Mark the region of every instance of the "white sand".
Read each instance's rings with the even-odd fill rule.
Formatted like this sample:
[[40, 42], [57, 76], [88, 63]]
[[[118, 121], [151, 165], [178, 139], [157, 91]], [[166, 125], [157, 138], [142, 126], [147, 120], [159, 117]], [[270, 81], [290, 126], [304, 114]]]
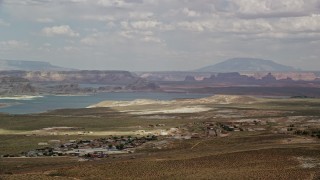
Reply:
[[0, 97], [0, 99], [9, 100], [31, 100], [37, 98], [41, 98], [44, 96], [33, 96], [23, 95], [21, 96], [16, 96], [4, 97]]
[[167, 114], [184, 113], [192, 113], [203, 112], [211, 110], [212, 108], [205, 107], [199, 106], [194, 106], [192, 107], [185, 107], [169, 109], [157, 110], [148, 110], [148, 109], [141, 111], [129, 112], [130, 114], [141, 115], [158, 114]]

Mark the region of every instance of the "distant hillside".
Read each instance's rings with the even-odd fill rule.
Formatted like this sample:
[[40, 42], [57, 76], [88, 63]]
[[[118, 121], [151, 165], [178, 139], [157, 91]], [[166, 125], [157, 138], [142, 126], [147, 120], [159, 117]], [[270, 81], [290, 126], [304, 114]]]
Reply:
[[251, 58], [232, 58], [234, 59], [229, 59], [223, 62], [213, 65], [201, 68], [202, 69], [200, 69], [196, 71], [205, 72], [239, 72], [264, 71], [297, 71], [299, 70], [292, 67], [276, 63], [270, 60], [259, 59]]
[[62, 71], [73, 70], [71, 69], [65, 68], [52, 65], [51, 64], [47, 62], [33, 61], [12, 60], [1, 60], [0, 58], [0, 71], [16, 70], [31, 71]]

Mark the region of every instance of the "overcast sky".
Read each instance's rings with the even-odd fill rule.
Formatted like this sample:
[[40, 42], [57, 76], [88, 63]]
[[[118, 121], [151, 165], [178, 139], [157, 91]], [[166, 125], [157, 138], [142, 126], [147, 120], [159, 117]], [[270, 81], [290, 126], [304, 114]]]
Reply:
[[273, 60], [280, 63], [309, 70], [320, 70], [320, 0], [0, 0], [0, 59], [33, 60], [50, 62], [55, 65], [83, 69], [109, 69], [142, 71], [151, 70], [189, 70], [216, 63], [228, 58], [239, 57], [253, 57]]

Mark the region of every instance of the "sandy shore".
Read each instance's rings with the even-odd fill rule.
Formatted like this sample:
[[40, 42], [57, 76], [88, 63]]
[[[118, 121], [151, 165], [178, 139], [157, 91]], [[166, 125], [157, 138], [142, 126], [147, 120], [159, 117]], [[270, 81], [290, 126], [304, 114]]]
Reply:
[[[132, 112], [129, 112], [129, 114], [142, 115], [159, 114], [167, 114], [184, 113], [195, 113], [208, 111], [213, 109], [211, 108], [199, 106], [187, 106], [189, 107], [184, 107], [168, 109], [156, 110], [147, 110], [149, 109]], [[125, 112], [127, 111], [122, 111]]]
[[238, 103], [245, 104], [249, 104], [257, 101], [257, 99], [253, 97], [244, 96], [222, 95], [217, 95], [205, 98], [193, 99], [168, 100], [161, 100], [139, 99], [131, 101], [105, 101], [86, 107], [89, 108], [104, 107], [108, 107], [116, 110], [121, 112], [125, 112], [130, 114], [141, 115], [164, 114], [189, 113], [197, 113], [204, 112], [212, 110], [212, 108], [206, 105], [219, 104], [234, 104]]
[[0, 95], [0, 99], [7, 100], [31, 100], [37, 98], [41, 98], [44, 96], [35, 96], [23, 95], [21, 96], [15, 96], [1, 97]]

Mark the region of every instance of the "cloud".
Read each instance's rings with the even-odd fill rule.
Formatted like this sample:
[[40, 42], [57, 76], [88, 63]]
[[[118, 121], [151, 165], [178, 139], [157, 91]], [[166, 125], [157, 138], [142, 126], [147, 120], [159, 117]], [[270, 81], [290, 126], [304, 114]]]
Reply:
[[115, 19], [116, 18], [111, 15], [84, 15], [82, 18], [85, 20], [101, 21], [114, 21]]
[[279, 1], [275, 0], [238, 0], [231, 2], [233, 8], [232, 11], [236, 13], [243, 18], [265, 18], [288, 17], [293, 17], [306, 16], [318, 11], [319, 5], [319, 0], [283, 0]]
[[66, 46], [62, 48], [64, 49], [63, 50], [67, 52], [73, 52], [81, 50], [80, 49], [76, 47], [70, 46]]
[[153, 17], [154, 15], [154, 13], [152, 12], [139, 12], [135, 11], [133, 12], [129, 12], [129, 17], [132, 19], [148, 19]]
[[197, 12], [189, 9], [190, 8], [184, 8], [182, 11], [184, 14], [190, 17], [199, 17], [200, 15], [201, 14]]
[[205, 30], [205, 28], [206, 28], [204, 23], [202, 22], [194, 22], [196, 21], [191, 22], [187, 21], [182, 21], [184, 22], [179, 22], [178, 25], [180, 27], [183, 29], [193, 31], [201, 32]]
[[50, 18], [37, 18], [36, 21], [40, 23], [50, 23], [54, 22], [54, 20]]
[[155, 28], [160, 25], [161, 25], [161, 22], [154, 20], [147, 20], [145, 21], [134, 21], [130, 23], [133, 28], [138, 29], [148, 29]]
[[166, 28], [163, 25], [163, 23], [159, 21], [150, 19], [150, 20], [131, 21], [124, 21], [120, 22], [121, 28], [127, 30], [132, 30], [132, 29], [144, 31], [147, 30], [152, 30], [150, 29], [156, 30], [160, 30]]
[[0, 20], [0, 26], [10, 26], [10, 23], [7, 22], [1, 19]]
[[88, 1], [86, 0], [70, 0], [71, 2], [76, 3], [83, 3]]
[[152, 36], [144, 36], [146, 37], [142, 38], [142, 41], [147, 42], [161, 43], [162, 41], [160, 38]]
[[134, 35], [132, 35], [132, 31], [120, 31], [118, 34], [121, 36], [119, 37], [123, 37], [127, 39], [133, 39], [134, 37]]
[[3, 50], [10, 50], [21, 49], [26, 48], [30, 45], [27, 43], [22, 41], [12, 40], [8, 40], [6, 41], [0, 41], [0, 48]]
[[279, 30], [282, 30], [288, 32], [293, 32], [297, 33], [302, 32], [319, 32], [320, 34], [320, 23], [319, 25], [320, 20], [320, 16], [307, 16], [303, 17], [300, 17], [292, 19], [282, 19], [278, 21], [280, 22], [275, 25]]
[[131, 5], [130, 1], [126, 2], [128, 1], [122, 0], [98, 0], [97, 4], [105, 7], [127, 7], [131, 6]]
[[46, 36], [63, 36], [74, 37], [78, 37], [80, 34], [71, 29], [72, 28], [68, 25], [62, 25], [60, 26], [46, 27], [42, 29], [42, 34], [44, 34]]
[[[0, 32], [0, 37], [6, 37], [6, 39], [16, 39], [23, 34], [30, 34], [22, 40], [29, 42], [31, 47], [39, 47], [49, 40], [43, 36], [49, 36], [51, 45], [49, 49], [52, 54], [41, 52], [43, 58], [51, 58], [55, 61], [64, 57], [82, 60], [93, 57], [105, 60], [105, 56], [123, 62], [124, 66], [130, 62], [143, 61], [152, 65], [157, 63], [158, 67], [170, 67], [178, 69], [183, 61], [186, 69], [190, 69], [199, 63], [199, 66], [234, 56], [251, 56], [272, 59], [283, 59], [288, 62], [292, 59], [304, 57], [320, 57], [320, 53], [317, 49], [320, 38], [320, 0], [203, 0], [199, 1], [191, 0], [60, 0], [10, 0], [3, 1], [4, 15], [0, 21], [0, 25], [4, 30]], [[62, 37], [79, 37], [71, 39], [73, 41], [55, 41]], [[12, 46], [16, 43], [2, 41], [2, 46], [8, 45]], [[34, 41], [34, 31], [41, 32], [40, 36]], [[21, 28], [17, 28], [17, 24], [23, 21]], [[31, 54], [20, 54], [28, 57], [32, 58]], [[59, 24], [54, 26], [50, 24], [42, 25], [45, 23], [52, 23]], [[34, 57], [38, 57], [39, 52], [34, 52]], [[73, 53], [77, 48], [78, 56]], [[64, 52], [70, 52], [65, 56]], [[193, 60], [199, 58], [199, 62]], [[187, 67], [189, 63], [191, 68]]]
[[86, 37], [81, 39], [80, 42], [85, 45], [90, 46], [95, 46], [100, 44], [101, 36], [100, 38], [98, 34], [93, 34], [91, 35], [90, 35]]

